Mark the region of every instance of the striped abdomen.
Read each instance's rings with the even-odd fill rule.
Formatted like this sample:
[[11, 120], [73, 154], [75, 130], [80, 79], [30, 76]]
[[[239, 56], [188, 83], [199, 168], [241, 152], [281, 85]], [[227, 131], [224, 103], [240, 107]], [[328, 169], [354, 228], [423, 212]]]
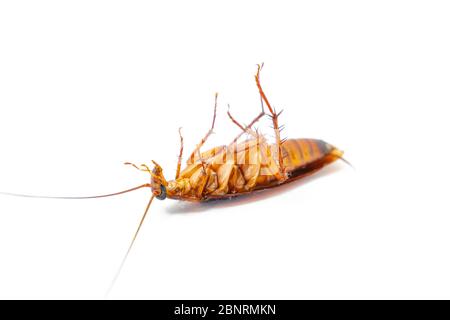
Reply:
[[344, 153], [333, 146], [321, 140], [313, 139], [289, 139], [283, 143], [282, 149], [284, 160], [283, 162], [289, 177], [290, 178], [296, 178], [311, 173], [340, 158]]
[[264, 189], [275, 187], [313, 173], [328, 164], [342, 157], [342, 152], [321, 140], [309, 139], [293, 139], [287, 140], [282, 144], [283, 164], [287, 174], [287, 181], [280, 173], [276, 153], [277, 149], [275, 145], [269, 145], [263, 141], [253, 139], [232, 146], [228, 149], [224, 146], [214, 148], [202, 153], [203, 165], [200, 160], [196, 160], [191, 163], [181, 172], [179, 178], [168, 183], [167, 190], [168, 198], [201, 201], [229, 197]]

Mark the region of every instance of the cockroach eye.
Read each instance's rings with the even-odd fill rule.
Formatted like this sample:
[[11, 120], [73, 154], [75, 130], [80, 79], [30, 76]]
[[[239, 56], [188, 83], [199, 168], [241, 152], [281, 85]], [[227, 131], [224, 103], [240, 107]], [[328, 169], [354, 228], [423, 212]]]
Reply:
[[164, 200], [166, 197], [166, 190], [165, 186], [161, 184], [160, 187], [160, 194], [155, 197], [160, 200]]

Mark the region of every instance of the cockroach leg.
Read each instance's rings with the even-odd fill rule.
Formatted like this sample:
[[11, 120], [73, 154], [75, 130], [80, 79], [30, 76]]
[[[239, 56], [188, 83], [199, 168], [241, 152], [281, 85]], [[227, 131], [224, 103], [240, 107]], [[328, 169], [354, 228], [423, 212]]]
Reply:
[[254, 124], [260, 120], [265, 114], [264, 112], [261, 112], [256, 118], [251, 121], [249, 125], [247, 125], [244, 129], [239, 135], [234, 138], [230, 144], [231, 145], [233, 145], [243, 134], [248, 132]]
[[282, 146], [281, 148], [282, 142], [280, 136], [280, 131], [278, 123], [278, 117], [282, 111], [278, 113], [273, 109], [268, 100], [261, 86], [260, 81], [260, 72], [263, 65], [258, 65], [257, 73], [255, 76], [255, 81], [261, 97], [264, 102], [269, 110], [272, 119], [276, 142], [277, 147], [278, 159], [278, 166], [284, 180], [288, 179], [287, 178], [283, 161], [282, 150]]
[[196, 147], [192, 153], [189, 158], [189, 160], [192, 164], [194, 162], [194, 158], [196, 154], [201, 162], [202, 163], [203, 171], [206, 175], [206, 171], [205, 164], [201, 156], [200, 151], [201, 148], [206, 141], [213, 132], [215, 124], [217, 105], [218, 92], [217, 94], [216, 92], [215, 97], [214, 112], [213, 117], [212, 124], [210, 129], [201, 141]]
[[179, 128], [180, 146], [180, 150], [178, 158], [177, 168], [176, 172], [175, 179], [178, 179], [179, 177], [181, 166], [183, 151], [184, 147], [183, 138], [181, 131], [181, 127]]
[[235, 124], [244, 132], [246, 132], [253, 136], [255, 138], [259, 137], [258, 136], [257, 133], [256, 133], [247, 126], [248, 127], [245, 127], [242, 125], [231, 115], [230, 111], [230, 107], [228, 104], [228, 109], [227, 114], [231, 121]]

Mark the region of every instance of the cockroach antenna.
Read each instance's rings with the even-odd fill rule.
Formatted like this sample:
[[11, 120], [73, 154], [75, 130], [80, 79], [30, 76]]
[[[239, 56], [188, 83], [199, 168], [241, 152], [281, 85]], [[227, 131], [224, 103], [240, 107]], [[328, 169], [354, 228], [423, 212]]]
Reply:
[[17, 197], [33, 198], [54, 199], [76, 200], [85, 199], [90, 199], [110, 197], [119, 195], [134, 191], [143, 188], [147, 187], [151, 187], [151, 185], [147, 183], [130, 189], [128, 189], [118, 192], [108, 194], [89, 196], [53, 196], [39, 195], [25, 194], [9, 192], [0, 192], [0, 195], [3, 195]]
[[152, 202], [156, 195], [152, 195], [148, 203], [135, 233], [130, 244], [126, 253], [122, 260], [122, 261], [110, 285], [105, 295], [107, 297], [113, 288], [121, 272], [130, 252], [133, 246], [139, 232], [143, 223], [148, 212]]
[[[143, 188], [151, 188], [151, 184], [146, 183], [136, 187], [113, 193], [100, 195], [88, 196], [54, 196], [36, 195], [16, 193], [6, 192], [0, 192], [0, 195], [12, 196], [17, 197], [35, 198], [54, 199], [76, 200], [85, 199], [92, 199], [110, 197], [119, 195], [134, 191]], [[151, 204], [155, 196], [153, 193], [146, 207], [137, 229], [134, 235], [126, 253], [107, 291], [105, 296], [107, 297], [113, 288], [121, 272], [135, 241], [143, 223], [148, 212]], [[148, 171], [152, 174], [154, 172]], [[129, 162], [124, 164], [130, 164]]]

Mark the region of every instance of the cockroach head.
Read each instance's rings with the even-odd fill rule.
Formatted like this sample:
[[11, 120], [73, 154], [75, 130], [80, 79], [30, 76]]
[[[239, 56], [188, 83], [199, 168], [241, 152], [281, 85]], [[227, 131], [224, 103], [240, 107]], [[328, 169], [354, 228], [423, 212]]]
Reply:
[[151, 183], [144, 186], [151, 187], [153, 195], [160, 200], [164, 200], [167, 196], [166, 192], [166, 188], [168, 184], [163, 174], [162, 168], [159, 164], [152, 160], [154, 167], [152, 171], [146, 164], [142, 164], [139, 166], [129, 162], [125, 162], [124, 165], [130, 165], [137, 169], [141, 171], [148, 172], [151, 177]]
[[152, 171], [151, 178], [151, 184], [152, 192], [156, 198], [160, 200], [164, 200], [166, 197], [166, 192], [167, 182], [163, 174], [163, 170], [161, 166], [159, 164], [152, 160], [154, 167]]

